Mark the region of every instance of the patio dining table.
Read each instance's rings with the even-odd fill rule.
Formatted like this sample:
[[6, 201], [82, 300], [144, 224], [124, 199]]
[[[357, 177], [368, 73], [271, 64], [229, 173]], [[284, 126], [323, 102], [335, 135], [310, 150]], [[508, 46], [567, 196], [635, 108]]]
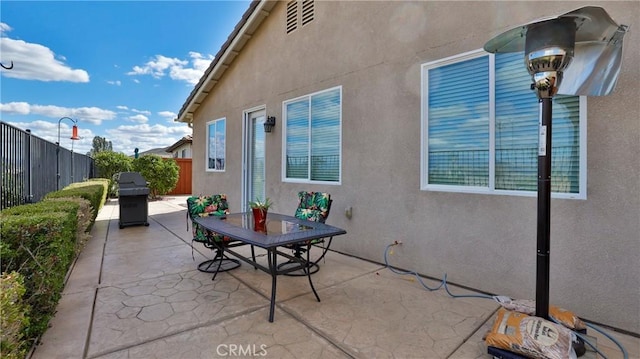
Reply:
[[[273, 322], [275, 308], [277, 275], [306, 268], [306, 262], [278, 249], [280, 247], [287, 245], [310, 243], [314, 239], [326, 238], [346, 234], [345, 230], [319, 222], [302, 220], [292, 216], [268, 212], [265, 228], [255, 228], [253, 216], [251, 212], [229, 214], [224, 216], [212, 216], [196, 218], [196, 222], [207, 229], [235, 240], [267, 250], [268, 265], [265, 266], [250, 258], [221, 243], [215, 243], [222, 253], [229, 253], [241, 260], [271, 275], [272, 279], [269, 318], [269, 322]], [[301, 265], [279, 270], [277, 264], [278, 254]], [[318, 302], [321, 302], [313, 284], [310, 271], [305, 269], [312, 290]]]

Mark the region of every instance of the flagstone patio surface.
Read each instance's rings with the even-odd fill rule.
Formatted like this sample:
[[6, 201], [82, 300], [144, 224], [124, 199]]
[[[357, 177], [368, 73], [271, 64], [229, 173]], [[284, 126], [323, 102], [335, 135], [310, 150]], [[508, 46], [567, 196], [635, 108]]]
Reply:
[[[197, 243], [192, 247], [186, 219], [186, 197], [169, 196], [160, 201], [149, 201], [149, 226], [118, 227], [118, 200], [110, 200], [101, 211], [91, 232], [92, 237], [74, 264], [54, 319], [31, 357], [37, 359], [60, 358], [212, 358], [235, 357], [296, 358], [490, 358], [481, 336], [491, 327], [498, 305], [492, 300], [473, 298], [453, 299], [442, 290], [430, 292], [423, 289], [417, 282], [391, 272], [382, 265], [330, 251], [313, 279], [322, 302], [315, 301], [306, 277], [278, 277], [276, 319], [272, 324], [267, 321], [271, 281], [268, 275], [246, 264], [235, 270], [219, 274], [213, 282], [211, 274], [198, 271], [197, 264], [211, 257], [212, 253]], [[615, 333], [629, 352], [631, 358], [640, 358], [640, 339]], [[612, 358], [623, 358], [616, 347], [597, 334], [599, 349]], [[467, 290], [449, 286], [457, 294], [473, 294]], [[266, 256], [258, 249], [258, 260], [266, 262]]]

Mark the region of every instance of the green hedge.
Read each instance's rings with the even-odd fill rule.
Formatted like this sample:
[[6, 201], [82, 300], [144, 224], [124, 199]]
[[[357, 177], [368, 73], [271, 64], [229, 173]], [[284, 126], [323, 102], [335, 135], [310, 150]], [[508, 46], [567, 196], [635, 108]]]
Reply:
[[[0, 252], [2, 273], [17, 271], [25, 278], [25, 301], [31, 306], [30, 324], [25, 330], [25, 339], [33, 341], [46, 330], [48, 322], [54, 313], [63, 289], [66, 274], [74, 257], [75, 250], [76, 216], [77, 210], [68, 212], [43, 212], [36, 205], [31, 205], [15, 207], [9, 210], [19, 213], [19, 215], [8, 214], [4, 210], [0, 215], [0, 220], [2, 224], [0, 230]], [[20, 207], [30, 207], [26, 209], [17, 209]], [[59, 202], [64, 205], [69, 202]], [[55, 201], [49, 203], [55, 205]]]
[[[106, 178], [94, 178], [92, 179], [87, 180], [89, 181], [79, 183], [78, 185], [92, 185], [99, 184], [103, 186], [104, 191], [102, 196], [100, 208], [106, 203], [106, 199], [108, 198], [110, 182], [110, 179]], [[74, 185], [76, 184], [72, 184], [72, 186]]]
[[105, 196], [106, 190], [104, 185], [100, 183], [84, 182], [78, 184], [73, 184], [64, 188], [64, 189], [57, 191], [48, 193], [45, 197], [45, 199], [72, 197], [80, 197], [90, 201], [92, 208], [92, 221], [94, 221], [99, 211], [105, 203]]
[[[2, 336], [2, 356], [9, 352], [18, 353], [16, 357], [29, 349], [46, 329], [50, 319], [54, 314], [64, 286], [66, 275], [77, 253], [88, 236], [87, 232], [94, 222], [98, 212], [104, 206], [109, 181], [104, 178], [70, 185], [62, 190], [47, 194], [42, 202], [14, 207], [0, 211], [0, 267], [4, 281], [5, 274], [17, 272], [24, 279], [23, 312], [27, 325], [23, 326], [21, 334], [8, 337]], [[4, 331], [4, 324], [15, 323], [16, 314], [13, 307], [7, 307], [13, 311], [3, 309], [0, 315]], [[12, 287], [19, 295], [21, 283], [12, 283]], [[20, 340], [17, 344], [11, 341]]]
[[70, 202], [78, 205], [77, 218], [76, 245], [76, 254], [78, 254], [84, 245], [90, 238], [90, 230], [93, 224], [93, 213], [91, 203], [82, 197], [64, 197], [62, 198], [53, 198], [47, 199], [42, 203], [51, 202]]
[[0, 277], [0, 308], [1, 312], [0, 319], [0, 352], [3, 358], [10, 359], [23, 359], [26, 355], [28, 348], [24, 343], [23, 338], [25, 329], [29, 324], [29, 316], [30, 308], [28, 304], [24, 303], [24, 296], [25, 292], [24, 283], [24, 277], [15, 271], [10, 273], [3, 273]]

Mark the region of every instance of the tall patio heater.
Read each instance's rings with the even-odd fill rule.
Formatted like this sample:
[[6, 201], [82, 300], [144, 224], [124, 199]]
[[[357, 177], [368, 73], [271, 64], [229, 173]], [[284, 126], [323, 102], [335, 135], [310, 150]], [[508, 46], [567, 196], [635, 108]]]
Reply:
[[622, 40], [628, 26], [616, 24], [603, 8], [588, 6], [554, 17], [543, 19], [520, 26], [499, 35], [487, 42], [484, 47], [485, 51], [492, 53], [500, 53], [525, 51], [524, 61], [533, 81], [531, 89], [536, 91], [540, 104], [538, 163], [537, 242], [536, 286], [536, 316], [548, 319], [549, 299], [550, 231], [552, 104], [552, 99], [555, 94], [593, 96], [603, 96], [608, 94], [614, 89], [620, 69], [622, 52]]

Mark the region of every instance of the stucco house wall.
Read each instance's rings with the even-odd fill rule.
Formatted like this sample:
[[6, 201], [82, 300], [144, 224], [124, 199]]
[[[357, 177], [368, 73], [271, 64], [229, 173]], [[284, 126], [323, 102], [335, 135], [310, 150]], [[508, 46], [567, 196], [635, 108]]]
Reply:
[[[348, 234], [335, 239], [332, 248], [381, 263], [385, 246], [397, 239], [404, 243], [395, 249], [392, 264], [439, 279], [446, 273], [449, 281], [483, 291], [518, 298], [535, 299], [537, 198], [532, 197], [424, 191], [420, 189], [421, 133], [421, 64], [481, 48], [485, 42], [503, 31], [539, 18], [564, 13], [587, 5], [602, 6], [619, 23], [634, 26], [625, 37], [622, 70], [615, 92], [609, 96], [587, 98], [587, 199], [553, 199], [551, 203], [551, 258], [550, 303], [569, 309], [587, 319], [640, 334], [640, 157], [640, 36], [634, 28], [640, 25], [640, 2], [383, 2], [315, 1], [315, 18], [311, 23], [289, 34], [285, 32], [286, 2], [276, 4], [193, 115], [193, 193], [227, 192], [232, 211], [242, 208], [241, 198], [243, 110], [265, 105], [267, 115], [278, 118], [274, 131], [266, 135], [266, 194], [274, 201], [273, 211], [293, 214], [298, 190], [319, 190], [329, 192], [334, 200], [328, 223], [346, 229]], [[336, 185], [286, 183], [281, 179], [283, 138], [282, 119], [283, 101], [338, 86], [342, 87], [342, 184]], [[213, 173], [205, 171], [206, 122], [226, 116], [226, 171]], [[351, 220], [344, 213], [346, 207], [354, 208]]]

